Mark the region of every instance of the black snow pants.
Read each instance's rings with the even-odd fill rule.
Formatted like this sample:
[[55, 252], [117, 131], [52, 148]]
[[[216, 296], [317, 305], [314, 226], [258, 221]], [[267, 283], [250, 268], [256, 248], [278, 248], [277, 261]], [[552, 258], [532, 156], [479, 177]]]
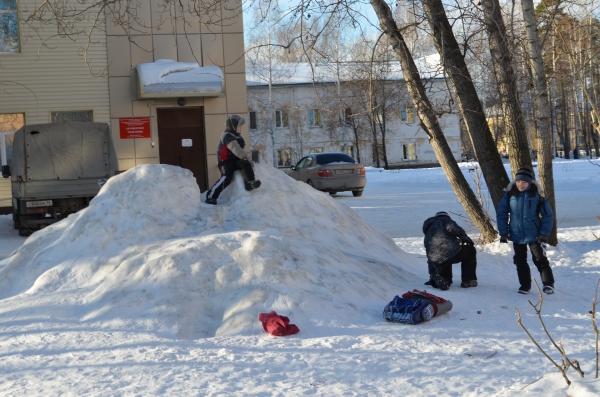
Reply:
[[[453, 276], [452, 269], [452, 264], [461, 263], [461, 280], [465, 282], [473, 280], [477, 280], [476, 271], [477, 264], [476, 253], [476, 248], [472, 245], [463, 244], [465, 245], [461, 245], [461, 251], [453, 257], [440, 264], [429, 264], [429, 272], [431, 276], [433, 271], [438, 271], [441, 276], [451, 284]], [[432, 268], [434, 266], [438, 269]]]
[[536, 242], [528, 244], [519, 244], [513, 242], [514, 249], [515, 253], [513, 259], [516, 266], [521, 290], [530, 290], [532, 281], [530, 268], [527, 262], [527, 245], [529, 245], [530, 250], [532, 255], [533, 261], [539, 272], [544, 286], [554, 286], [554, 280], [553, 273], [546, 255], [545, 248], [541, 244]]
[[221, 175], [220, 179], [214, 184], [207, 194], [207, 198], [217, 199], [223, 190], [225, 188], [230, 184], [233, 179], [234, 173], [236, 170], [240, 170], [247, 190], [251, 190], [252, 188], [248, 189], [248, 183], [255, 180], [254, 171], [251, 164], [248, 160], [236, 159], [221, 161], [218, 165]]

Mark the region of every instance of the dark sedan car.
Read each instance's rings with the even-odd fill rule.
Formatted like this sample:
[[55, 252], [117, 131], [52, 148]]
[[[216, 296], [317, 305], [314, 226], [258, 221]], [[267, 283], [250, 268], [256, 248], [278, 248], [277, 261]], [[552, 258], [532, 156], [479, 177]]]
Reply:
[[294, 166], [292, 166], [289, 175], [296, 180], [304, 182], [321, 191], [328, 192], [332, 194], [343, 191], [352, 191], [354, 197], [360, 197], [366, 184], [365, 168], [349, 156], [343, 153], [314, 153], [303, 158]]

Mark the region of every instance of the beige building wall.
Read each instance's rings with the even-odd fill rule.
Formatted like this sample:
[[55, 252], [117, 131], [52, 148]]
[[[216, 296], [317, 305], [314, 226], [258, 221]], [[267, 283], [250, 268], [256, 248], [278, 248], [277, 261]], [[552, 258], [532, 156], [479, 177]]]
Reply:
[[[35, 32], [21, 22], [20, 27], [20, 53], [0, 53], [0, 114], [24, 114], [25, 124], [47, 123], [51, 121], [51, 111], [92, 111], [94, 122], [110, 122], [108, 76], [104, 72], [107, 66], [106, 37], [103, 32], [95, 32], [91, 38], [96, 44], [90, 47], [85, 57], [79, 50], [86, 44], [86, 37], [81, 36], [77, 41], [55, 37], [49, 41], [47, 46], [42, 46], [40, 41], [56, 36], [56, 27], [47, 27]], [[0, 207], [11, 207], [10, 178], [5, 179], [0, 177]], [[40, 4], [34, 0], [18, 0], [19, 10], [33, 9]]]
[[[240, 11], [232, 20], [227, 20], [227, 27], [197, 21], [185, 24], [180, 21], [174, 24], [161, 22], [161, 8], [156, 0], [143, 0], [138, 12], [146, 27], [140, 26], [128, 32], [107, 18], [108, 78], [110, 90], [110, 119], [121, 171], [145, 163], [159, 163], [159, 146], [156, 119], [156, 109], [164, 107], [178, 107], [177, 98], [157, 99], [138, 99], [136, 66], [141, 63], [153, 62], [163, 58], [181, 62], [196, 62], [201, 66], [219, 66], [225, 78], [225, 97], [185, 97], [187, 106], [204, 106], [208, 178], [209, 185], [219, 178], [216, 153], [219, 139], [224, 129], [224, 123], [227, 115], [236, 114], [246, 117], [247, 111], [244, 53], [243, 22], [239, 2], [232, 0], [222, 6], [220, 19], [227, 19], [232, 8]], [[150, 117], [152, 138], [132, 139], [119, 139], [119, 118]], [[249, 143], [247, 123], [242, 132]], [[194, 17], [186, 16], [187, 21], [192, 21]], [[173, 16], [179, 12], [173, 8]], [[126, 34], [130, 32], [131, 42]]]
[[[20, 23], [20, 36], [21, 52], [16, 54], [0, 53], [0, 113], [24, 113], [26, 124], [50, 123], [50, 112], [55, 111], [63, 111], [92, 110], [95, 122], [109, 122], [109, 102], [108, 77], [102, 73], [107, 68], [106, 51], [106, 38], [103, 32], [96, 31], [91, 39], [98, 44], [91, 45], [85, 57], [79, 50], [86, 45], [86, 37], [80, 36], [76, 41], [55, 37], [50, 40], [47, 47], [42, 46], [38, 34], [45, 40], [57, 35], [56, 27], [48, 26], [34, 33], [26, 24]], [[35, 9], [39, 2], [32, 0], [18, 0], [19, 10]]]
[[0, 207], [9, 207], [12, 205], [11, 200], [12, 192], [11, 194], [11, 189], [10, 178], [1, 178], [0, 176]]

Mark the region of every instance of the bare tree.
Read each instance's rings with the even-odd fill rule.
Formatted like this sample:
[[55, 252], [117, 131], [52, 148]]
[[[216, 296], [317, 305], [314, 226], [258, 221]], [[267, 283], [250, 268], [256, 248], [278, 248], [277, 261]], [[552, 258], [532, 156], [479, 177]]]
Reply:
[[249, 35], [251, 42], [250, 48], [247, 52], [246, 56], [247, 60], [247, 67], [251, 74], [268, 85], [268, 98], [263, 110], [267, 117], [267, 129], [270, 139], [272, 154], [272, 165], [277, 168], [277, 155], [275, 143], [275, 105], [273, 102], [273, 88], [274, 80], [283, 76], [290, 77], [291, 70], [284, 68], [279, 68], [274, 65], [278, 51], [281, 52], [281, 46], [277, 46], [274, 41], [275, 32], [277, 25], [276, 21], [279, 19], [279, 13], [277, 9], [272, 9], [270, 4], [267, 4], [268, 9], [264, 10], [258, 8], [257, 13], [262, 16], [262, 25], [266, 25], [266, 30], [260, 29], [256, 29]]
[[507, 186], [510, 181], [502, 162], [494, 139], [490, 130], [481, 102], [460, 48], [453, 33], [441, 0], [422, 0], [423, 7], [432, 31], [435, 45], [440, 55], [446, 72], [449, 76], [470, 138], [471, 143], [480, 166], [489, 191], [492, 202], [496, 210], [504, 193], [503, 189]]
[[511, 171], [514, 176], [519, 168], [524, 167], [533, 169], [526, 131], [527, 131], [516, 86], [516, 78], [511, 51], [507, 41], [506, 28], [502, 17], [501, 8], [498, 0], [481, 0], [484, 17], [484, 21], [488, 35], [489, 46], [503, 109], [504, 117], [508, 119], [507, 128], [507, 134], [509, 138], [509, 142]]
[[540, 139], [540, 144], [538, 148], [538, 172], [542, 190], [544, 195], [549, 202], [555, 215], [554, 222], [551, 234], [548, 239], [548, 243], [552, 245], [557, 245], [557, 220], [554, 189], [553, 170], [552, 163], [553, 155], [552, 138], [551, 133], [550, 106], [544, 61], [542, 55], [542, 50], [537, 28], [537, 24], [534, 11], [533, 0], [521, 0], [523, 14], [527, 36], [528, 47], [530, 53], [531, 67], [537, 105], [536, 125]]
[[389, 38], [393, 49], [401, 64], [411, 97], [416, 107], [422, 126], [428, 134], [435, 153], [459, 201], [481, 232], [484, 242], [490, 242], [496, 239], [497, 233], [491, 224], [488, 216], [484, 211], [453, 157], [450, 149], [441, 129], [435, 112], [427, 96], [418, 70], [400, 31], [395, 23], [390, 7], [382, 0], [369, 0], [376, 13], [382, 30]]

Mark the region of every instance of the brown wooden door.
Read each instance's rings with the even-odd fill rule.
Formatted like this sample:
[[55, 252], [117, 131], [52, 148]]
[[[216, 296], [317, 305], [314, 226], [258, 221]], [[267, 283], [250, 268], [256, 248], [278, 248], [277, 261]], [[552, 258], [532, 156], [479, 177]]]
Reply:
[[202, 107], [182, 107], [180, 108], [157, 108], [157, 117], [160, 163], [174, 165], [191, 170], [195, 177], [201, 191], [207, 191], [206, 155], [203, 111]]

